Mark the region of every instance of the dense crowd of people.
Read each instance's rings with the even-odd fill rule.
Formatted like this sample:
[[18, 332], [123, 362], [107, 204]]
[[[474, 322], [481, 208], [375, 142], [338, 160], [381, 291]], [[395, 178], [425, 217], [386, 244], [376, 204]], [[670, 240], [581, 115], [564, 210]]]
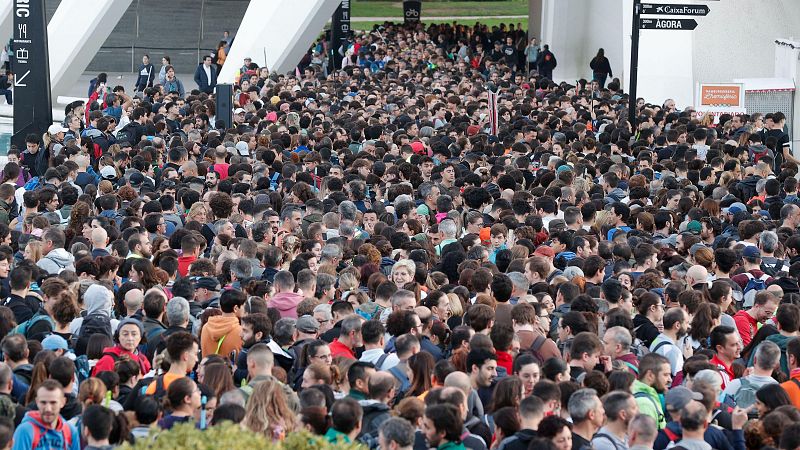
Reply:
[[[245, 61], [237, 82], [233, 127], [216, 119], [211, 55], [197, 69], [201, 89], [184, 89], [167, 57], [160, 72], [145, 59], [132, 96], [124, 86], [108, 87], [103, 73], [91, 82], [89, 102], [69, 104], [65, 121], [9, 150], [0, 188], [0, 449], [106, 449], [128, 442], [158, 439], [177, 425], [206, 429], [229, 421], [277, 442], [299, 430], [372, 449], [573, 450], [747, 450], [800, 447], [800, 205], [796, 165], [783, 113], [699, 117], [667, 100], [661, 105], [638, 101], [633, 125], [626, 120], [628, 99], [601, 50], [576, 86], [551, 80], [556, 57], [517, 26], [399, 25], [387, 23], [341, 47], [345, 68], [328, 72], [328, 45], [312, 47], [296, 74], [280, 75]], [[489, 91], [498, 93], [496, 125], [490, 119]]]

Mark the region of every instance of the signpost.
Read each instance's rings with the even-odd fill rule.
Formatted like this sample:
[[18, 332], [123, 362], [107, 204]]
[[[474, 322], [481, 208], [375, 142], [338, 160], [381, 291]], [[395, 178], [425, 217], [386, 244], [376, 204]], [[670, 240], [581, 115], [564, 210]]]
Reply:
[[673, 4], [656, 4], [646, 3], [642, 5], [642, 14], [662, 14], [678, 16], [706, 16], [711, 10], [705, 5]]
[[421, 16], [422, 0], [403, 0], [404, 20], [405, 23], [414, 23], [420, 21]]
[[47, 27], [44, 0], [14, 0], [13, 9], [13, 28], [12, 47], [14, 55], [11, 64], [14, 75], [13, 107], [14, 111], [14, 132], [11, 142], [21, 151], [25, 150], [25, 137], [32, 133], [41, 136], [53, 122], [49, 69]]
[[706, 16], [711, 11], [706, 5], [680, 4], [665, 4], [641, 3], [641, 0], [633, 0], [633, 9], [631, 55], [629, 94], [629, 121], [632, 126], [636, 127], [636, 106], [638, 74], [638, 59], [640, 30], [692, 31], [698, 26], [695, 19], [673, 18], [641, 18], [641, 15], [661, 14], [673, 16]]
[[673, 19], [657, 18], [653, 19], [643, 18], [640, 21], [640, 28], [643, 29], [666, 30], [688, 30], [686, 31], [694, 30], [697, 26], [697, 22], [693, 19]]
[[[339, 6], [334, 13], [332, 20], [330, 39], [331, 60], [335, 71], [342, 67], [342, 60], [343, 56], [339, 53], [341, 47], [348, 44], [351, 31], [350, 25], [351, 11], [351, 7], [350, 0], [342, 0]], [[342, 48], [342, 53], [346, 52], [347, 48]]]

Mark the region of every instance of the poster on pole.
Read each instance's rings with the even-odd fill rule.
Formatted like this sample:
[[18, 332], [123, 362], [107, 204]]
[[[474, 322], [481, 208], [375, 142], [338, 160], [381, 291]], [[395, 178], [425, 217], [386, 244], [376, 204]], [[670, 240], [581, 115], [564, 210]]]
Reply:
[[331, 60], [335, 69], [341, 68], [343, 56], [346, 53], [351, 35], [351, 7], [350, 0], [342, 0], [340, 4], [335, 11], [332, 20], [330, 38], [331, 36], [330, 47], [332, 55]]

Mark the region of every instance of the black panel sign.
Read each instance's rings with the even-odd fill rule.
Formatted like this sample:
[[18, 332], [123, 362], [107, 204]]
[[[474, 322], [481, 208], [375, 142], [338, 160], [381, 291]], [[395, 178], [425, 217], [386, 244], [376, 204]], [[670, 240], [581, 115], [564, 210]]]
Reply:
[[332, 18], [331, 33], [331, 43], [330, 47], [332, 52], [334, 68], [338, 69], [342, 67], [342, 55], [346, 52], [351, 34], [351, 27], [350, 23], [351, 17], [351, 7], [350, 0], [342, 0], [335, 12]]
[[12, 43], [13, 57], [11, 61], [14, 88], [13, 95], [14, 121], [14, 133], [12, 141], [21, 151], [25, 150], [25, 137], [32, 132], [41, 136], [52, 123], [52, 110], [48, 52], [47, 28], [45, 12], [45, 0], [14, 0], [13, 9], [13, 30]]
[[404, 23], [415, 22], [419, 22], [421, 17], [421, 13], [422, 3], [420, 0], [405, 0], [403, 3]]
[[652, 4], [644, 3], [642, 6], [642, 14], [658, 14], [682, 16], [706, 16], [711, 10], [705, 5], [675, 4]]
[[665, 30], [683, 30], [687, 31], [694, 30], [697, 26], [697, 22], [693, 19], [682, 19], [660, 18], [642, 18], [640, 21], [640, 29]]

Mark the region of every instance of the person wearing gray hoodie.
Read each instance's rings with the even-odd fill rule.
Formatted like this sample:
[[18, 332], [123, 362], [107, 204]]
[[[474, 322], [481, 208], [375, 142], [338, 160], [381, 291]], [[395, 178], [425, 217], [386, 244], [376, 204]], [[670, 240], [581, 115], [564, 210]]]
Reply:
[[44, 270], [49, 274], [56, 275], [60, 273], [64, 270], [75, 270], [74, 263], [74, 256], [64, 248], [66, 239], [63, 231], [55, 227], [50, 227], [43, 234], [42, 239], [44, 243], [43, 248], [44, 257], [37, 262], [37, 266]]
[[118, 320], [113, 318], [113, 293], [103, 284], [96, 283], [89, 286], [83, 295], [83, 304], [86, 310], [86, 314], [74, 319], [70, 324], [70, 332], [77, 337], [83, 323], [84, 317], [94, 314], [102, 314], [110, 317], [111, 330], [113, 334], [119, 324]]

